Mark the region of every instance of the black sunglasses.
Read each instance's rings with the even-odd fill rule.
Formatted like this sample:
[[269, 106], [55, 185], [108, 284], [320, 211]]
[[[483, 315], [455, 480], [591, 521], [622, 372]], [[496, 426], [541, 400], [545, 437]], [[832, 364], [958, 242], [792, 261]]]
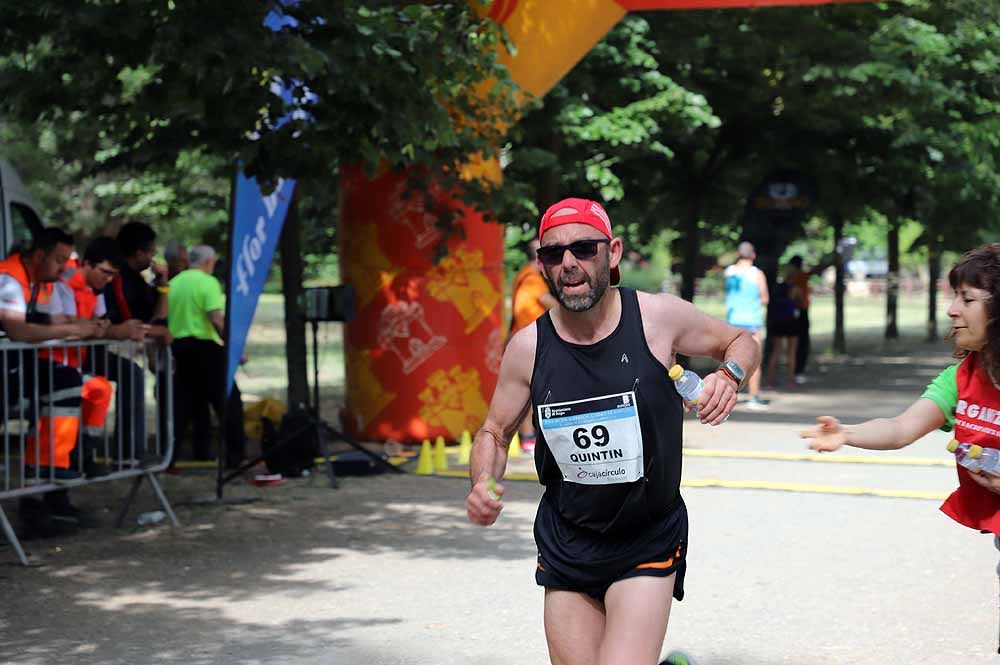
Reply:
[[541, 246], [536, 252], [538, 259], [545, 265], [552, 266], [562, 262], [565, 251], [569, 250], [576, 259], [583, 260], [593, 259], [597, 254], [599, 244], [610, 244], [611, 239], [588, 239], [586, 240], [579, 240], [566, 245], [555, 245]]

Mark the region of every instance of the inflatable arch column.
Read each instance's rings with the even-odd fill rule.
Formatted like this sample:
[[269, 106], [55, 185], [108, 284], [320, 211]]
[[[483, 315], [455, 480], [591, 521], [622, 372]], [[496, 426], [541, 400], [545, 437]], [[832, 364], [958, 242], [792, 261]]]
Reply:
[[[447, 257], [435, 264], [432, 254], [440, 236], [433, 216], [422, 207], [421, 197], [403, 197], [406, 173], [384, 172], [369, 180], [359, 168], [348, 168], [341, 175], [340, 253], [342, 280], [356, 289], [357, 317], [345, 328], [346, 385], [345, 428], [363, 440], [415, 443], [440, 435], [456, 441], [464, 430], [475, 431], [483, 421], [496, 381], [506, 323], [503, 299], [503, 228], [466, 209], [461, 221], [465, 236], [450, 239]], [[491, 18], [504, 25], [518, 49], [517, 57], [505, 59], [514, 80], [530, 95], [543, 96], [630, 10], [760, 6], [780, 4], [824, 4], [830, 0], [675, 0], [493, 0], [486, 10]]]

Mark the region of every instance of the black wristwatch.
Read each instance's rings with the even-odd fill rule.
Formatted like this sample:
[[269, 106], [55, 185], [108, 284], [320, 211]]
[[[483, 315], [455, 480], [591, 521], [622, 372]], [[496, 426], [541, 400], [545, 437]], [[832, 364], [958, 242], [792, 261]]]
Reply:
[[741, 366], [733, 360], [726, 360], [721, 363], [718, 369], [724, 373], [730, 378], [735, 381], [738, 390], [742, 385], [745, 378], [745, 372]]

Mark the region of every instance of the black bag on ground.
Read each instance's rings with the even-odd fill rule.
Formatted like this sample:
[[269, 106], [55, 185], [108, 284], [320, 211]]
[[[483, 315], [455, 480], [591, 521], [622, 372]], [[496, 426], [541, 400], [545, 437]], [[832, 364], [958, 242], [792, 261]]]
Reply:
[[[353, 476], [374, 475], [384, 473], [386, 469], [385, 465], [379, 464], [371, 456], [359, 451], [350, 451], [344, 453], [338, 454], [332, 462], [335, 474], [338, 476]], [[382, 459], [387, 459], [385, 455], [381, 455]]]
[[282, 417], [280, 427], [276, 429], [271, 421], [265, 418], [261, 419], [263, 431], [262, 448], [266, 465], [271, 473], [279, 473], [286, 477], [300, 477], [304, 470], [312, 468], [315, 460], [320, 454], [317, 436], [324, 436], [315, 417], [302, 405], [296, 405]]

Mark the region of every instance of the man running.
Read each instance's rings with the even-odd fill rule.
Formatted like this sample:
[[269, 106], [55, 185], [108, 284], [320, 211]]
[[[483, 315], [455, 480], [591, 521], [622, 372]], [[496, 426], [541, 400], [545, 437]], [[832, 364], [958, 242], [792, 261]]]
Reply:
[[484, 527], [494, 523], [502, 509], [503, 486], [494, 482], [504, 475], [509, 440], [529, 408], [537, 427], [536, 468], [545, 491], [537, 512], [534, 533], [538, 551], [536, 582], [545, 588], [544, 621], [551, 662], [556, 665], [656, 664], [665, 636], [672, 598], [682, 599], [688, 528], [686, 508], [680, 494], [683, 403], [666, 373], [677, 354], [708, 356], [724, 361], [718, 370], [705, 377], [697, 415], [703, 424], [721, 425], [734, 407], [740, 382], [759, 365], [759, 346], [747, 332], [705, 315], [688, 302], [666, 294], [650, 294], [626, 288], [607, 289], [618, 283], [623, 246], [603, 208], [597, 202], [573, 198], [555, 203], [540, 219], [538, 264], [560, 304], [514, 335], [504, 353], [496, 390], [484, 425], [476, 434], [470, 467], [472, 489], [466, 501], [469, 520]]

